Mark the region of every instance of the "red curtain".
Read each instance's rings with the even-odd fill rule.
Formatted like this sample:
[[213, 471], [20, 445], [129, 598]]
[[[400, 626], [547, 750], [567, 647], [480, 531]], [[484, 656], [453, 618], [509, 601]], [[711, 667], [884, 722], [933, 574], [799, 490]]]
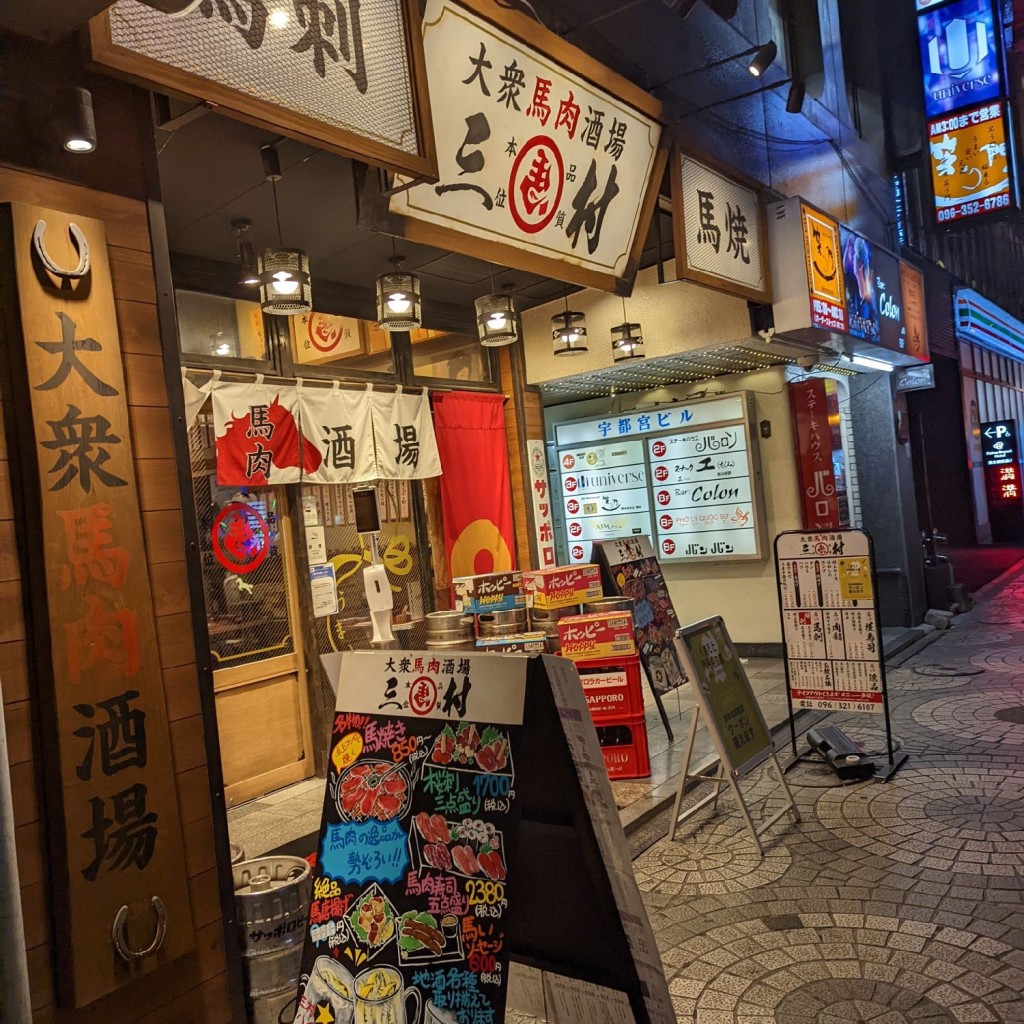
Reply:
[[434, 425], [442, 469], [441, 492], [445, 541], [452, 577], [504, 571], [514, 567], [514, 539], [507, 445], [504, 421], [503, 396], [455, 392], [441, 395], [434, 403]]

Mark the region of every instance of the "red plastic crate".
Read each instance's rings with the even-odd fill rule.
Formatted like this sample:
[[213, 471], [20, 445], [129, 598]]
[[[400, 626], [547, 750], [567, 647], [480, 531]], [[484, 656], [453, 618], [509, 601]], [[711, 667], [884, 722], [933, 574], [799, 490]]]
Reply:
[[644, 708], [639, 657], [635, 655], [631, 657], [587, 660], [576, 664], [580, 676], [588, 706], [595, 724], [614, 724], [625, 718], [644, 714]]
[[631, 716], [613, 724], [602, 724], [597, 726], [597, 732], [609, 777], [613, 779], [636, 779], [649, 777], [651, 772], [645, 716], [642, 714]]

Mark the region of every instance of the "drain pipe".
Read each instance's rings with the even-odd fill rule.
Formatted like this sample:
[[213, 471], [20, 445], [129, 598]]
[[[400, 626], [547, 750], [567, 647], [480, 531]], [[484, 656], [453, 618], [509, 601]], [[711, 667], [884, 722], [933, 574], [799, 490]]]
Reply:
[[19, 880], [18, 876], [8, 750], [1, 687], [0, 689], [0, 1020], [26, 1022], [32, 1019]]

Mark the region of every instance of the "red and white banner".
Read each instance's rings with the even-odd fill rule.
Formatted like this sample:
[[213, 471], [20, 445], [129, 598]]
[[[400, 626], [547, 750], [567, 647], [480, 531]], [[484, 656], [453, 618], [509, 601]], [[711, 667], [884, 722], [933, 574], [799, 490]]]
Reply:
[[369, 481], [378, 478], [370, 412], [371, 385], [364, 391], [341, 390], [337, 382], [332, 389], [303, 387], [300, 380], [297, 390], [302, 435], [316, 448], [320, 458], [319, 467], [302, 475], [303, 482], [322, 484], [337, 484]]
[[446, 549], [453, 577], [508, 571], [515, 566], [512, 508], [502, 396], [455, 392], [442, 395], [435, 402], [435, 426], [442, 467], [441, 491]]
[[224, 486], [262, 486], [299, 482], [303, 469], [311, 474], [320, 467], [322, 458], [316, 445], [307, 440], [302, 444], [296, 420], [297, 396], [295, 387], [264, 384], [260, 374], [254, 382], [221, 384], [212, 391], [216, 441], [217, 483]]
[[[789, 384], [789, 388], [801, 499], [803, 528], [811, 530], [835, 530], [841, 527], [840, 505], [832, 453], [838, 438], [833, 438], [833, 425], [830, 421], [830, 404], [824, 379], [816, 378]], [[835, 406], [836, 421], [835, 431], [838, 435], [838, 405], [836, 401]]]
[[370, 394], [370, 402], [378, 477], [382, 479], [425, 479], [440, 476], [442, 471], [430, 408], [427, 390], [423, 389], [419, 394], [405, 394], [399, 385], [395, 392], [375, 393]]

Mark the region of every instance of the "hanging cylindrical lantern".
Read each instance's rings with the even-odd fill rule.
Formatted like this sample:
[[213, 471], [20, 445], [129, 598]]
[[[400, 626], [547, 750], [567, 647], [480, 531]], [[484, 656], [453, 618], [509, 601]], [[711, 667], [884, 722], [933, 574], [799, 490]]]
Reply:
[[267, 314], [280, 315], [294, 315], [312, 312], [311, 286], [308, 255], [303, 250], [286, 248], [274, 248], [261, 251], [258, 260], [258, 277], [262, 310]]
[[402, 256], [395, 256], [393, 260], [395, 270], [390, 273], [381, 274], [376, 280], [378, 326], [385, 331], [408, 331], [419, 328], [422, 323], [420, 280], [416, 274], [402, 272]]
[[475, 302], [478, 338], [483, 347], [500, 347], [514, 344], [519, 339], [519, 324], [513, 296], [509, 294], [492, 294], [479, 297]]
[[585, 354], [588, 350], [585, 316], [582, 312], [572, 311], [567, 308], [564, 312], [554, 315], [551, 319], [553, 329], [552, 334], [555, 355], [570, 355]]
[[613, 357], [616, 363], [633, 359], [644, 358], [644, 343], [639, 323], [623, 323], [611, 328], [611, 334]]

